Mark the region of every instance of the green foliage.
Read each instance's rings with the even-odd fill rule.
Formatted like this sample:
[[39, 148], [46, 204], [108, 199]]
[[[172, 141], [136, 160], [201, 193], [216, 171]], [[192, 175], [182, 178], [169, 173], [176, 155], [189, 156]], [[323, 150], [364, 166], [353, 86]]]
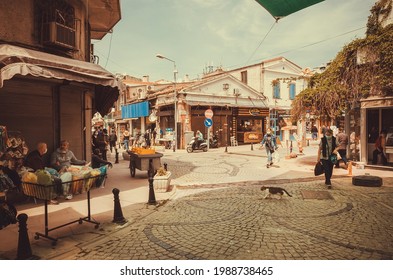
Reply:
[[357, 39], [345, 46], [337, 55], [325, 72], [313, 75], [310, 79], [309, 88], [297, 95], [292, 105], [292, 114], [295, 120], [301, 119], [305, 107], [309, 108], [317, 116], [322, 116], [334, 118], [351, 108], [351, 104], [369, 96], [393, 96], [393, 25], [388, 25], [384, 29], [378, 21], [387, 17], [391, 11], [393, 0], [380, 0], [371, 10], [372, 14], [369, 18], [367, 29], [367, 36], [363, 39]]

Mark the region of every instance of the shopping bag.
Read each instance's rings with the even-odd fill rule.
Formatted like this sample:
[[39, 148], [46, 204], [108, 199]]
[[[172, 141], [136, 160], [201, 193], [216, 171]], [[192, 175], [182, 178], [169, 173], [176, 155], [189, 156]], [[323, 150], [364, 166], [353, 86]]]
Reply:
[[317, 176], [322, 175], [324, 173], [324, 169], [322, 164], [321, 162], [317, 162], [314, 168], [314, 175]]
[[275, 151], [273, 154], [273, 159], [274, 163], [278, 163], [280, 160], [280, 153], [279, 155], [278, 151]]

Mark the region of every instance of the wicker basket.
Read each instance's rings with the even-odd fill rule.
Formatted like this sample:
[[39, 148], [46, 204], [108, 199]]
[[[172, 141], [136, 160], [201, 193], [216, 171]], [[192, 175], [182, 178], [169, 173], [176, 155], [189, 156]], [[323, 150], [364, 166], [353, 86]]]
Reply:
[[56, 185], [55, 184], [46, 186], [34, 183], [22, 182], [22, 190], [25, 195], [33, 197], [38, 199], [49, 200], [53, 199], [57, 197], [56, 189]]

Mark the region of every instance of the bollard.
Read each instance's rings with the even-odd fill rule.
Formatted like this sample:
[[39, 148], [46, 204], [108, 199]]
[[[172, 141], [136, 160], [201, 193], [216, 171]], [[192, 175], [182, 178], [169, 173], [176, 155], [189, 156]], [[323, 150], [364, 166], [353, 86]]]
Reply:
[[115, 164], [118, 163], [119, 163], [119, 156], [118, 149], [115, 149]]
[[114, 195], [114, 217], [112, 222], [120, 224], [124, 224], [128, 221], [123, 217], [123, 215], [120, 203], [119, 194], [120, 190], [116, 188], [115, 187], [112, 191], [112, 192]]
[[225, 152], [228, 152], [228, 148], [226, 147], [228, 147], [226, 143]]
[[19, 225], [18, 247], [17, 252], [17, 259], [20, 260], [24, 260], [33, 259], [33, 257], [29, 239], [28, 235], [27, 224], [28, 215], [23, 213], [17, 216], [17, 218]]
[[254, 150], [253, 145], [253, 143], [251, 143], [251, 151], [253, 151]]
[[164, 168], [167, 172], [168, 169], [167, 168], [167, 163], [164, 163]]
[[155, 195], [153, 181], [154, 183], [154, 180], [152, 176], [150, 176], [148, 180], [149, 182], [149, 197], [148, 204], [153, 205], [157, 204], [156, 203], [156, 200]]

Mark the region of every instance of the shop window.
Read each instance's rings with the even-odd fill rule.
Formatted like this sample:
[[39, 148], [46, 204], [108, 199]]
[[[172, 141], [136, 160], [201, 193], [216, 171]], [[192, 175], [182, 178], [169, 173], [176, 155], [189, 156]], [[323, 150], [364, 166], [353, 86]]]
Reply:
[[273, 85], [273, 98], [278, 99], [280, 99], [280, 83], [279, 81], [275, 81], [275, 83]]
[[289, 85], [289, 98], [290, 100], [294, 100], [296, 93], [296, 84], [292, 83], [290, 84]]
[[247, 71], [242, 71], [241, 74], [241, 82], [245, 83], [246, 85], [248, 82]]

